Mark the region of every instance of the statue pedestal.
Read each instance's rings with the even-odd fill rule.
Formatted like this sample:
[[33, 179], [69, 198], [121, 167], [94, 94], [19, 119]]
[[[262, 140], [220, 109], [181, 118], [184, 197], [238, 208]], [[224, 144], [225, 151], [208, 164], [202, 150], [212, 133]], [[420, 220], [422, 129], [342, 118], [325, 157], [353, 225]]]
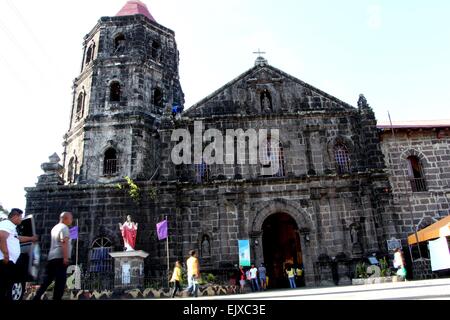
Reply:
[[144, 284], [144, 260], [149, 254], [143, 251], [126, 251], [122, 252], [115, 252], [109, 253], [114, 259], [114, 270], [115, 278], [114, 285], [116, 289], [133, 289], [142, 287]]

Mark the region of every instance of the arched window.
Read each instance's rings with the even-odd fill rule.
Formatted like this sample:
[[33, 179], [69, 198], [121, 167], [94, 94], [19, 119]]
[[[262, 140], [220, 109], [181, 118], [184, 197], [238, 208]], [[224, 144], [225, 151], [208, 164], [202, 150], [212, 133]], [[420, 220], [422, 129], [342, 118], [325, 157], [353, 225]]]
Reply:
[[163, 106], [163, 93], [161, 89], [157, 87], [157, 88], [154, 89], [153, 94], [153, 104], [158, 107], [162, 108]]
[[158, 60], [159, 58], [159, 54], [161, 46], [159, 42], [157, 41], [153, 41], [151, 51], [151, 55], [154, 60]]
[[411, 184], [411, 187], [413, 192], [420, 192], [427, 191], [426, 183], [421, 162], [419, 158], [415, 156], [411, 156], [407, 158], [408, 164], [408, 173]]
[[72, 157], [69, 162], [67, 174], [67, 182], [70, 184], [74, 183], [75, 177], [75, 164], [76, 160], [75, 157]]
[[97, 239], [93, 242], [92, 247], [90, 252], [89, 263], [89, 272], [111, 272], [113, 269], [112, 257], [108, 253], [112, 252], [113, 246], [112, 242], [108, 238], [102, 237]]
[[277, 177], [285, 177], [284, 154], [284, 149], [281, 143], [275, 144], [269, 135], [267, 138], [267, 155], [264, 151], [265, 156], [264, 163], [266, 163], [265, 168], [272, 168], [272, 173], [268, 176]]
[[118, 164], [117, 153], [115, 149], [111, 148], [110, 148], [105, 152], [104, 159], [104, 175], [113, 175], [117, 174], [118, 170]]
[[86, 53], [86, 57], [85, 62], [86, 65], [90, 63], [93, 60], [95, 47], [95, 43], [92, 43], [89, 47]]
[[338, 174], [350, 173], [350, 159], [348, 149], [344, 144], [340, 143], [339, 143], [335, 145], [334, 150], [335, 158], [337, 169]]
[[125, 49], [125, 36], [122, 34], [120, 34], [116, 36], [114, 40], [114, 54], [123, 53]]
[[76, 113], [77, 115], [77, 119], [79, 119], [83, 116], [84, 110], [85, 94], [82, 92], [80, 92], [78, 96], [77, 103]]
[[121, 98], [121, 86], [119, 82], [115, 81], [110, 84], [110, 102], [120, 102]]

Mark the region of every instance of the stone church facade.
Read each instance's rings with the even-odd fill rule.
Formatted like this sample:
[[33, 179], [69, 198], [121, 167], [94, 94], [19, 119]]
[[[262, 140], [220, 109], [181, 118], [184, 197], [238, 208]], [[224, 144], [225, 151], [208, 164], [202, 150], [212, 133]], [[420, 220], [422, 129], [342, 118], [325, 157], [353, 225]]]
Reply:
[[[72, 112], [68, 131], [64, 138], [64, 153], [61, 160], [55, 153], [42, 167], [44, 171], [35, 187], [27, 188], [27, 214], [34, 214], [45, 253], [49, 246], [49, 233], [61, 211], [72, 211], [79, 224], [79, 260], [84, 269], [99, 273], [103, 258], [93, 254], [106, 248], [111, 251], [124, 250], [118, 226], [129, 213], [139, 225], [136, 249], [147, 251], [146, 269], [150, 277], [160, 277], [166, 269], [165, 242], [157, 240], [155, 224], [167, 217], [169, 221], [169, 239], [171, 263], [186, 258], [189, 250], [198, 249], [203, 272], [221, 272], [234, 270], [239, 263], [238, 240], [250, 239], [251, 259], [257, 264], [265, 262], [274, 285], [282, 286], [284, 263], [304, 264], [306, 286], [348, 284], [358, 260], [373, 253], [387, 254], [386, 240], [404, 236], [403, 217], [394, 213], [394, 201], [374, 113], [362, 94], [354, 107], [272, 66], [262, 56], [257, 59], [254, 66], [180, 115], [172, 115], [172, 107], [184, 107], [184, 97], [178, 73], [179, 52], [176, 45], [174, 32], [157, 23], [143, 4], [137, 1], [129, 1], [116, 17], [103, 17], [85, 38], [81, 74], [74, 80]], [[175, 129], [184, 129], [194, 134], [195, 124], [201, 121], [203, 130], [216, 129], [224, 135], [227, 130], [280, 129], [280, 142], [266, 147], [280, 168], [274, 175], [261, 174], [261, 164], [174, 164], [171, 157], [178, 140], [171, 139]], [[117, 183], [124, 185], [124, 176], [131, 177], [139, 189], [139, 199], [130, 197], [127, 187], [119, 189]], [[248, 149], [237, 149], [232, 157], [237, 159], [239, 151], [247, 161], [250, 156]]]

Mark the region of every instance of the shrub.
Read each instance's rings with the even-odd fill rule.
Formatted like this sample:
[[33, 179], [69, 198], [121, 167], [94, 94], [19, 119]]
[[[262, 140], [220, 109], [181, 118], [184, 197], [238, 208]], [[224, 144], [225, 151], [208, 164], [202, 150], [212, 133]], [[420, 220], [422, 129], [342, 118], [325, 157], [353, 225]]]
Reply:
[[206, 278], [207, 282], [210, 283], [214, 283], [216, 281], [216, 277], [212, 274], [208, 274]]
[[132, 199], [134, 202], [139, 203], [140, 199], [140, 192], [139, 188], [135, 183], [130, 177], [126, 176], [125, 178], [127, 182], [129, 189], [129, 195]]
[[390, 276], [391, 274], [391, 269], [390, 271], [389, 265], [386, 259], [386, 257], [382, 258], [384, 259], [380, 259], [380, 263], [381, 275], [383, 277]]
[[367, 278], [367, 267], [366, 263], [363, 262], [359, 262], [356, 266], [356, 277], [359, 278]]
[[126, 176], [123, 178], [127, 181], [125, 185], [119, 183], [115, 185], [116, 188], [120, 190], [126, 190], [130, 198], [137, 204], [139, 204], [140, 200], [140, 190], [138, 186], [136, 184], [130, 177]]

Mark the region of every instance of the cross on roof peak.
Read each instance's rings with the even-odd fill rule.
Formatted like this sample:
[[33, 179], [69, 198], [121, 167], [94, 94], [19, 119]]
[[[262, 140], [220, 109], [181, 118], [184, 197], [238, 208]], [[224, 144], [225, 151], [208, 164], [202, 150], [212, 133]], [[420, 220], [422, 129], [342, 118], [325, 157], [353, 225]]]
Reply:
[[264, 66], [268, 64], [268, 62], [262, 55], [267, 53], [265, 52], [264, 52], [259, 49], [258, 50], [258, 51], [252, 53], [257, 54], [258, 54], [258, 56], [255, 62], [255, 65], [258, 66]]
[[257, 54], [260, 56], [262, 56], [262, 54], [266, 54], [266, 52], [262, 52], [261, 49], [258, 49], [258, 51], [252, 53]]

